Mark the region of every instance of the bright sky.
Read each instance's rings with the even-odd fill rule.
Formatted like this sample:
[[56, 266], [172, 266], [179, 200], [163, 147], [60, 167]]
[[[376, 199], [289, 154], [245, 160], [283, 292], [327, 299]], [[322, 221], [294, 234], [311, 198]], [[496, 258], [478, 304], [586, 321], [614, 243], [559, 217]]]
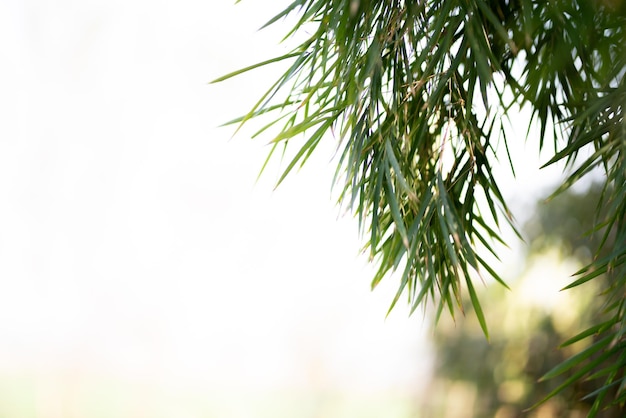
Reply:
[[[0, 6], [0, 241], [0, 415], [13, 417], [170, 417], [357, 416], [380, 416], [372, 406], [385, 404], [386, 416], [409, 416], [407, 404], [427, 382], [429, 352], [420, 315], [408, 319], [402, 307], [384, 320], [395, 282], [372, 293], [368, 290], [372, 270], [360, 256], [355, 221], [340, 216], [330, 197], [330, 151], [312, 160], [310, 166], [272, 193], [273, 175], [254, 183], [266, 151], [263, 140], [250, 141], [246, 131], [231, 140], [232, 129], [216, 127], [244, 111], [271, 80], [271, 70], [220, 85], [207, 85], [212, 78], [275, 54], [282, 30], [255, 32], [279, 7], [276, 2], [199, 1], [5, 0]], [[355, 412], [358, 405], [369, 410]]]

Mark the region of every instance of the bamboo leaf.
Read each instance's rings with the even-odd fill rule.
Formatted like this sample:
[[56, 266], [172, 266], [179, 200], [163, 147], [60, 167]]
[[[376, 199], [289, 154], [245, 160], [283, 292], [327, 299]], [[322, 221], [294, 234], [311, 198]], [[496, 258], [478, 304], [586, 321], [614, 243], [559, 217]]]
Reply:
[[217, 78], [210, 82], [210, 84], [218, 83], [250, 71], [258, 68], [264, 66], [278, 62], [288, 59], [300, 56], [302, 54], [298, 52], [292, 52], [284, 55], [263, 61], [259, 63], [248, 66], [238, 70], [232, 72]]

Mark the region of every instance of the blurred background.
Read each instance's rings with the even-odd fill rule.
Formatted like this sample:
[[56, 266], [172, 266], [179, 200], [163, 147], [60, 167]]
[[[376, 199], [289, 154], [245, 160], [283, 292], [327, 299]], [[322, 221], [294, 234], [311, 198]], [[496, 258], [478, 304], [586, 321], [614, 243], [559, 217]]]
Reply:
[[[288, 2], [179, 1], [111, 0], [4, 0], [0, 2], [0, 366], [0, 418], [261, 417], [517, 417], [551, 388], [536, 385], [536, 379], [569, 353], [554, 348], [586, 323], [585, 306], [593, 302], [593, 291], [558, 292], [590, 255], [588, 243], [578, 238], [587, 226], [596, 190], [583, 188], [549, 205], [542, 203], [559, 179], [560, 166], [540, 173], [541, 157], [521, 137], [512, 145], [518, 176], [513, 179], [506, 164], [498, 173], [527, 241], [524, 245], [508, 230], [511, 244], [496, 267], [511, 284], [512, 292], [486, 284], [482, 292], [493, 341], [487, 344], [472, 318], [443, 319], [434, 333], [429, 311], [409, 315], [402, 305], [385, 317], [396, 283], [392, 278], [370, 293], [369, 282], [374, 270], [361, 254], [356, 220], [335, 205], [331, 188], [334, 145], [331, 139], [300, 172], [273, 191], [279, 166], [275, 164], [255, 183], [268, 149], [266, 138], [249, 139], [253, 130], [246, 127], [231, 139], [233, 129], [218, 126], [246, 111], [273, 81], [276, 70], [270, 67], [215, 86], [209, 80], [289, 49], [289, 41], [279, 44], [290, 23], [286, 22], [260, 32], [256, 30]], [[574, 403], [575, 393], [566, 393], [530, 413], [537, 417], [581, 416], [587, 405]]]

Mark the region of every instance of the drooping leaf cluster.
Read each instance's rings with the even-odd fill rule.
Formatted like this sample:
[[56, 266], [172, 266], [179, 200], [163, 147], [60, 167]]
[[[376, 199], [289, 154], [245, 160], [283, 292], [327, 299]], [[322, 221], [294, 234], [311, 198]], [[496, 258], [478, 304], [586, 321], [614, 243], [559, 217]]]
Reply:
[[[607, 179], [595, 228], [605, 234], [596, 250], [604, 255], [579, 272], [573, 287], [603, 274], [612, 277], [605, 294], [607, 310], [597, 326], [580, 334], [575, 340], [603, 333], [608, 336], [568, 366], [581, 366], [579, 379], [594, 372], [606, 380], [608, 386], [619, 385], [615, 401], [625, 400], [623, 372], [626, 361], [625, 269], [626, 253], [626, 124], [624, 120], [626, 56], [626, 1], [608, 0], [296, 0], [264, 26], [274, 24], [289, 16], [297, 18], [287, 38], [295, 33], [306, 38], [290, 52], [219, 78], [217, 82], [260, 66], [285, 60], [289, 66], [248, 114], [236, 121], [242, 124], [255, 117], [271, 115], [271, 121], [257, 133], [279, 126], [271, 152], [290, 143], [297, 149], [279, 181], [304, 162], [331, 131], [339, 149], [337, 181], [341, 188], [340, 202], [353, 208], [367, 237], [366, 246], [378, 267], [373, 286], [394, 270], [399, 270], [400, 284], [392, 306], [405, 294], [412, 309], [429, 300], [435, 304], [438, 317], [444, 309], [453, 314], [466, 291], [486, 336], [487, 323], [475, 291], [475, 280], [488, 276], [504, 284], [487, 259], [498, 256], [493, 243], [500, 240], [499, 223], [512, 221], [492, 170], [496, 157], [495, 146], [501, 142], [508, 151], [505, 120], [521, 106], [529, 106], [540, 130], [525, 129], [540, 150], [550, 141], [555, 155], [545, 165], [566, 161], [571, 174], [560, 190], [564, 190], [594, 169], [602, 169]], [[613, 367], [596, 370], [603, 360], [616, 357]], [[602, 405], [605, 391], [594, 394]], [[592, 357], [600, 351], [602, 359]]]

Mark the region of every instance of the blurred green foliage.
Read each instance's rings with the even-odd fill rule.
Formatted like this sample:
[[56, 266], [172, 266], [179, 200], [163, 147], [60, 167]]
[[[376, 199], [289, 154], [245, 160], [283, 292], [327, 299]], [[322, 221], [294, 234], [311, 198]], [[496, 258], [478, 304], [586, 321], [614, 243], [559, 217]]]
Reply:
[[[566, 265], [560, 272], [565, 273], [572, 264], [583, 265], [589, 263], [601, 234], [592, 232], [602, 189], [596, 182], [584, 193], [569, 191], [537, 204], [534, 215], [523, 228], [529, 243], [525, 272], [511, 283], [510, 292], [499, 286], [487, 286], [481, 293], [482, 298], [489, 301], [487, 309], [492, 331], [490, 343], [486, 341], [472, 316], [442, 320], [435, 336], [437, 368], [432, 400], [427, 409], [431, 417], [454, 416], [461, 418], [461, 415], [450, 415], [455, 403], [462, 402], [465, 406], [462, 417], [495, 417], [499, 418], [528, 417], [546, 418], [586, 416], [593, 407], [594, 397], [585, 397], [603, 387], [603, 379], [577, 379], [543, 404], [545, 398], [575, 375], [577, 369], [570, 369], [551, 379], [541, 379], [544, 375], [597, 341], [601, 337], [558, 348], [571, 336], [605, 319], [598, 316], [606, 302], [601, 293], [607, 284], [607, 276], [601, 276], [597, 280], [582, 287], [545, 298], [554, 284], [567, 283], [567, 277], [540, 273], [548, 271], [547, 264]], [[617, 404], [601, 410], [599, 416], [609, 418], [620, 418], [626, 416], [626, 409]], [[611, 356], [603, 365], [609, 366], [617, 359]], [[445, 395], [454, 392], [455, 398]], [[599, 352], [591, 357], [599, 358]]]

